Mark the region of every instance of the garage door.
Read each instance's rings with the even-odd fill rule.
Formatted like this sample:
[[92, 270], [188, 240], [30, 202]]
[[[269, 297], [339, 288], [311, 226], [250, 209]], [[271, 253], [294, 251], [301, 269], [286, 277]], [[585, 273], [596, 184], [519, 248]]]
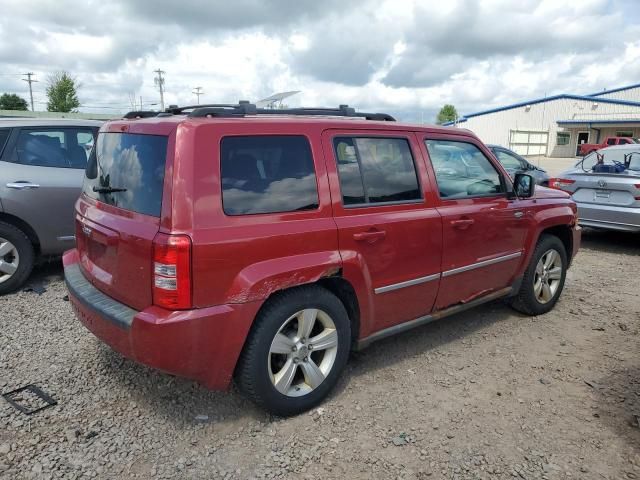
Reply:
[[548, 136], [548, 132], [544, 131], [512, 130], [510, 132], [510, 148], [517, 153], [521, 155], [547, 155]]

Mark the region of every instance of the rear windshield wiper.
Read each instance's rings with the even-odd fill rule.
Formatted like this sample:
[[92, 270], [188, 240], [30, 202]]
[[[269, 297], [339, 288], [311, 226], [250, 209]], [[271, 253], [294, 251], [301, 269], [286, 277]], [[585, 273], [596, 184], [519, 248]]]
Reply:
[[106, 187], [98, 187], [94, 186], [92, 190], [97, 193], [109, 193], [126, 192], [127, 190], [126, 188]]

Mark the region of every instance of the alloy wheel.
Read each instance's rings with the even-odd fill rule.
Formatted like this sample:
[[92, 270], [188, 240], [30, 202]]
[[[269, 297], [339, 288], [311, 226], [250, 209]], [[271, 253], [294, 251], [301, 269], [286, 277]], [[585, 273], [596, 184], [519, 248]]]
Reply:
[[268, 356], [268, 368], [271, 381], [273, 385], [281, 394], [292, 397], [297, 397], [305, 395], [313, 391], [324, 381], [331, 371], [334, 365], [338, 349], [338, 336], [334, 322], [327, 313], [320, 309], [307, 308], [296, 313], [287, 319], [282, 325], [272, 341]]
[[563, 268], [561, 255], [554, 249], [550, 249], [543, 254], [536, 266], [534, 278], [534, 291], [537, 301], [542, 304], [546, 304], [553, 299], [559, 288], [562, 277]]
[[10, 279], [17, 270], [19, 265], [19, 255], [16, 247], [9, 241], [1, 237], [0, 238], [0, 284]]

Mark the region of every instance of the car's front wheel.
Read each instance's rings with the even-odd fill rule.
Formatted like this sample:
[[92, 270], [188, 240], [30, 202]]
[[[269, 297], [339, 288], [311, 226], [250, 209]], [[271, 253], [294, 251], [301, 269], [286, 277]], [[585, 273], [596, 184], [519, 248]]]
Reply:
[[5, 222], [0, 222], [0, 295], [8, 293], [17, 289], [22, 286], [32, 271], [35, 259], [34, 249], [29, 239], [24, 232], [12, 225]]
[[349, 317], [341, 301], [326, 289], [318, 286], [303, 286], [279, 294], [268, 302], [259, 313], [245, 346], [236, 371], [236, 380], [241, 390], [255, 402], [270, 412], [280, 416], [294, 415], [312, 408], [326, 397], [337, 381], [348, 359], [351, 337]]
[[528, 267], [525, 272], [520, 290], [516, 296], [511, 299], [511, 306], [518, 311], [530, 315], [541, 315], [553, 309], [563, 289], [568, 265], [566, 250], [563, 243], [558, 237], [550, 235], [543, 235], [539, 240]]

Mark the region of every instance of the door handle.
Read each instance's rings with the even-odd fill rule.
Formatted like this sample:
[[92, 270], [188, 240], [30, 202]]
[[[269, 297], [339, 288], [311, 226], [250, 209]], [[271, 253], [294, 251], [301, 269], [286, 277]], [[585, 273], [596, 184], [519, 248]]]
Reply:
[[466, 229], [475, 223], [476, 222], [472, 219], [459, 219], [455, 220], [452, 220], [450, 223], [454, 228], [462, 230]]
[[523, 211], [515, 211], [514, 213], [514, 217], [516, 218], [520, 218], [523, 217], [524, 213]]
[[20, 190], [29, 189], [33, 189], [38, 188], [41, 186], [38, 184], [22, 181], [18, 181], [16, 182], [7, 183], [6, 186], [8, 188]]
[[353, 237], [355, 241], [364, 241], [371, 244], [386, 237], [386, 232], [382, 230], [373, 230], [371, 231], [355, 233]]

